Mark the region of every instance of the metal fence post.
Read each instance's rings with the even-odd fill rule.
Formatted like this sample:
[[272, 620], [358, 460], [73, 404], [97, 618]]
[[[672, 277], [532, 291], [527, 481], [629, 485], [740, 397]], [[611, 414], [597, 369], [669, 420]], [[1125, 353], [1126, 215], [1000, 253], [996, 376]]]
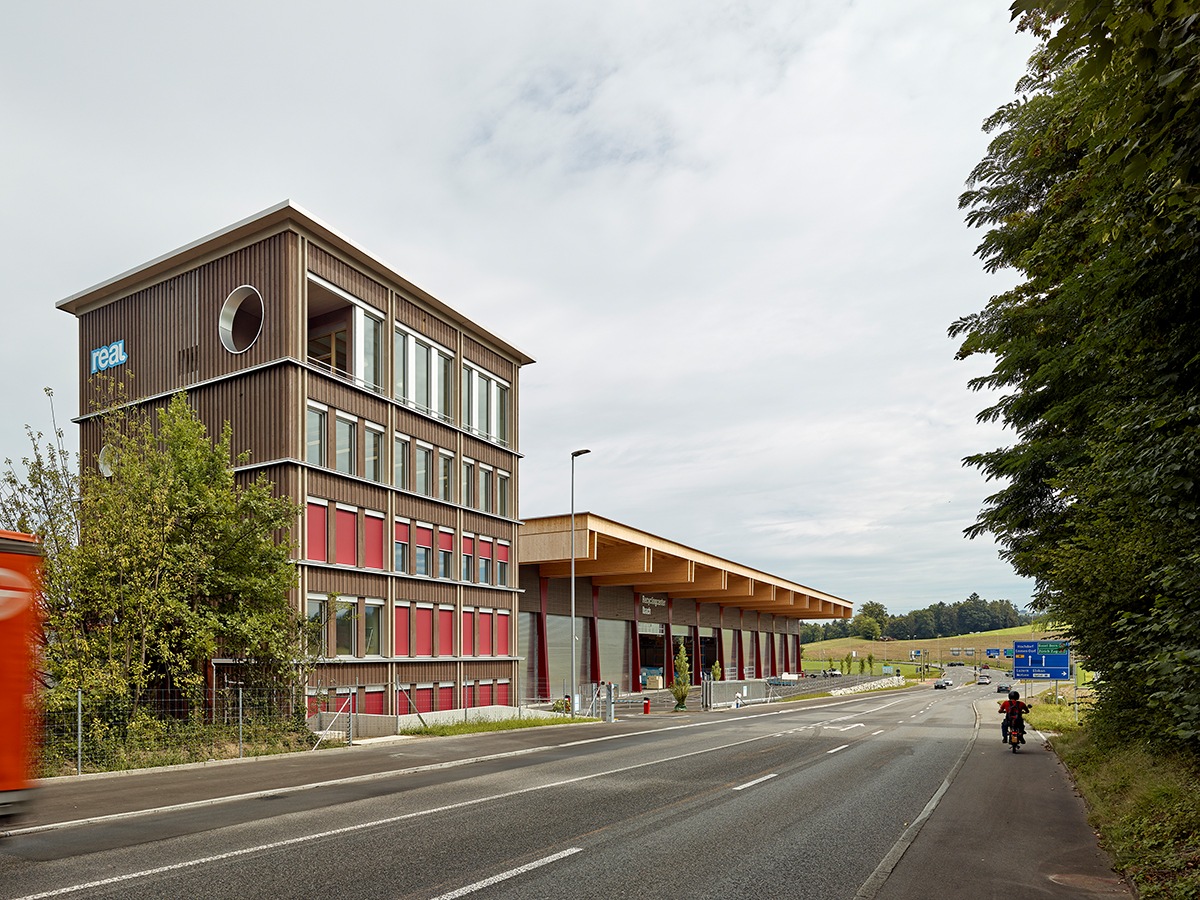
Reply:
[[239, 758], [243, 758], [243, 688], [239, 684], [238, 691], [238, 722], [239, 744]]
[[82, 775], [82, 689], [77, 687], [77, 775]]

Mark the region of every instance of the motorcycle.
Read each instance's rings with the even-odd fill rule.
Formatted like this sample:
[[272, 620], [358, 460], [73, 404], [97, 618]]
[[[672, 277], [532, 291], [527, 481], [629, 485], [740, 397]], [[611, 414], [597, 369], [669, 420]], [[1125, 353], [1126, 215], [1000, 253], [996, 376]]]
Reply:
[[1019, 714], [1010, 714], [1007, 716], [1008, 736], [1008, 742], [1012, 752], [1016, 753], [1023, 742], [1023, 738], [1025, 730], [1023, 716]]

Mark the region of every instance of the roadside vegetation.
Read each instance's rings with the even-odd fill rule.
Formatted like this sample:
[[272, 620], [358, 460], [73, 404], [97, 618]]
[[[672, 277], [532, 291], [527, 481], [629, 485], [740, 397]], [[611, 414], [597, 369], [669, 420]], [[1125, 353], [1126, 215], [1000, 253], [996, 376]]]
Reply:
[[1195, 800], [1200, 794], [1200, 769], [1193, 754], [1165, 751], [1131, 729], [1096, 727], [1097, 711], [1086, 688], [1077, 699], [1071, 690], [1062, 691], [1057, 704], [1052, 689], [1035, 696], [1028, 722], [1049, 737], [1051, 746], [1066, 765], [1088, 807], [1090, 824], [1097, 830], [1117, 869], [1136, 887], [1141, 900], [1178, 900], [1200, 897], [1200, 807]]
[[450, 723], [441, 723], [420, 727], [403, 729], [401, 734], [408, 736], [421, 736], [438, 737], [497, 732], [547, 726], [578, 724], [599, 721], [595, 718], [560, 716], [529, 716], [492, 721], [484, 720], [472, 720]]

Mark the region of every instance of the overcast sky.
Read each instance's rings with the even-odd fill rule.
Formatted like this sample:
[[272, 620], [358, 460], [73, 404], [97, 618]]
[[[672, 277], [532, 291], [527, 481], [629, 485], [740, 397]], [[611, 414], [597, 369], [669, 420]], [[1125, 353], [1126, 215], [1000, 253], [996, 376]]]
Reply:
[[27, 453], [23, 424], [50, 431], [49, 386], [62, 424], [77, 413], [77, 328], [56, 301], [289, 198], [416, 283], [538, 360], [521, 372], [521, 513], [528, 517], [569, 511], [571, 450], [591, 448], [576, 464], [576, 507], [855, 602], [880, 601], [893, 613], [979, 595], [1026, 604], [1032, 587], [998, 559], [993, 542], [963, 538], [991, 487], [961, 457], [1008, 442], [1006, 434], [973, 419], [987, 399], [964, 386], [983, 364], [955, 362], [947, 325], [981, 306], [1008, 282], [982, 272], [956, 199], [987, 144], [981, 121], [1011, 97], [1033, 44], [1010, 24], [1006, 0], [902, 0], [717, 3], [312, 2], [85, 2], [15, 4], [0, 35], [3, 342], [0, 459]]

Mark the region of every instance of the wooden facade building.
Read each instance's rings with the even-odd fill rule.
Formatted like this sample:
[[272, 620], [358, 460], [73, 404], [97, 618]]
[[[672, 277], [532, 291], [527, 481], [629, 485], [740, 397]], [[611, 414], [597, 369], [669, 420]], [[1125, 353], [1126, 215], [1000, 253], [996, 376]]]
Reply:
[[57, 305], [79, 319], [81, 452], [86, 466], [102, 460], [93, 375], [103, 372], [125, 386], [129, 400], [154, 405], [183, 390], [212, 435], [230, 422], [234, 452], [251, 454], [239, 477], [264, 475], [305, 510], [296, 529], [298, 584], [293, 597], [297, 613], [325, 621], [325, 639], [310, 687], [313, 697], [342, 694], [342, 704], [366, 713], [397, 714], [515, 702], [517, 675], [519, 369], [534, 360], [466, 318], [298, 207], [285, 202], [63, 300]]

